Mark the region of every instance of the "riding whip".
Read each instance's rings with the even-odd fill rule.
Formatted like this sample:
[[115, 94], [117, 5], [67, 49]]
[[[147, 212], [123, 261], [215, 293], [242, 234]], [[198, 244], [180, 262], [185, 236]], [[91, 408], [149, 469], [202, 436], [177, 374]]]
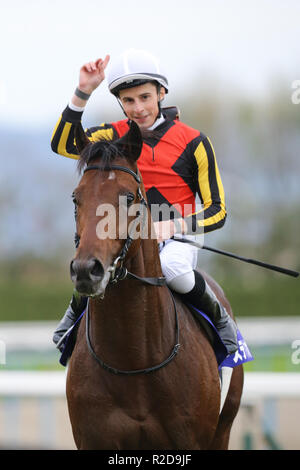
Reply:
[[294, 277], [299, 277], [299, 272], [273, 265], [267, 263], [252, 259], [243, 257], [235, 254], [214, 248], [210, 247], [206, 245], [202, 245], [195, 242], [187, 239], [174, 236], [173, 239], [180, 242], [192, 244], [193, 246], [220, 254], [233, 258], [252, 264], [256, 265], [275, 271]]

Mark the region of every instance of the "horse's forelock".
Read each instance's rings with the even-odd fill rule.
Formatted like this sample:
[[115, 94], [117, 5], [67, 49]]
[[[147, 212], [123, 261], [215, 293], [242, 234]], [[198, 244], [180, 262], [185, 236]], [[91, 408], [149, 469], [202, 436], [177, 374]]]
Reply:
[[120, 150], [114, 141], [100, 140], [96, 142], [88, 144], [81, 153], [80, 156], [77, 167], [79, 174], [83, 174], [82, 173], [85, 167], [91, 163], [94, 159], [99, 159], [99, 165], [105, 167], [109, 167], [116, 158], [123, 156]]

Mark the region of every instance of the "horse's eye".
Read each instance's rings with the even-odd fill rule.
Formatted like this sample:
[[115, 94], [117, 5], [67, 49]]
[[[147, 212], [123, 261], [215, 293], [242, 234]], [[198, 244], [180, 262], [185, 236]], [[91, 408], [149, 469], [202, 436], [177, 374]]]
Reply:
[[126, 195], [127, 199], [127, 204], [128, 206], [131, 205], [135, 198], [134, 194], [130, 193], [129, 193]]

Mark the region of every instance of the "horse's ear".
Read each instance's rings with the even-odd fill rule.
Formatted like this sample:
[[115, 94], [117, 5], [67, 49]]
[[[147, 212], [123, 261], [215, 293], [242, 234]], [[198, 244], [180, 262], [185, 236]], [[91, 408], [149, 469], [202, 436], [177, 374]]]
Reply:
[[122, 155], [129, 160], [136, 161], [139, 157], [141, 153], [143, 144], [142, 135], [138, 125], [133, 121], [131, 121], [130, 128], [128, 132], [120, 139], [117, 141], [117, 145], [120, 149]]
[[79, 155], [83, 151], [85, 147], [91, 143], [87, 137], [81, 124], [82, 123], [78, 123], [75, 128], [75, 134], [74, 132], [76, 148], [77, 148]]

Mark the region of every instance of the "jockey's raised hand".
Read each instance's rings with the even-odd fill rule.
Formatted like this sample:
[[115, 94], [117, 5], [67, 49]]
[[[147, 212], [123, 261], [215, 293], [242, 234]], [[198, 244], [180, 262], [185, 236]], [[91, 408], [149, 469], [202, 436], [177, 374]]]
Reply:
[[90, 94], [104, 81], [105, 77], [105, 70], [110, 59], [110, 55], [106, 55], [105, 59], [99, 58], [95, 61], [91, 61], [85, 64], [80, 68], [79, 79], [79, 83], [75, 93], [72, 99], [72, 103], [76, 106], [80, 107], [84, 107]]
[[79, 89], [84, 92], [89, 94], [93, 92], [102, 82], [105, 78], [105, 69], [109, 61], [110, 57], [109, 55], [106, 55], [105, 59], [99, 58], [94, 62], [92, 61], [85, 64], [81, 67], [79, 77]]

